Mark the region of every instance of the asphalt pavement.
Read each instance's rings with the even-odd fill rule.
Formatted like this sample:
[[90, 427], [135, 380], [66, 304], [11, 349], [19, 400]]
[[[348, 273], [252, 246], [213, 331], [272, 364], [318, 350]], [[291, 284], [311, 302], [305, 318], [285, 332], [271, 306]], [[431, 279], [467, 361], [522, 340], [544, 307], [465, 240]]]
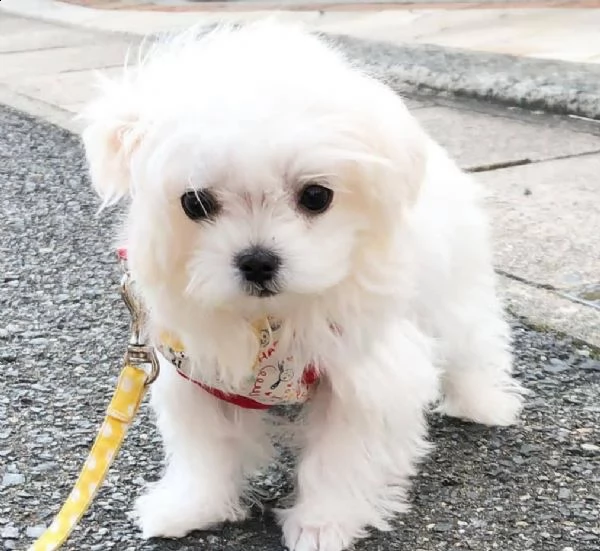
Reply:
[[[3, 314], [0, 329], [0, 549], [23, 549], [49, 523], [67, 495], [92, 442], [116, 380], [127, 334], [127, 316], [118, 294], [119, 271], [113, 253], [113, 231], [122, 212], [117, 207], [97, 217], [98, 202], [90, 188], [79, 139], [66, 131], [0, 106], [0, 279], [0, 306]], [[599, 549], [600, 527], [600, 351], [557, 333], [536, 331], [517, 318], [513, 320], [518, 376], [532, 392], [519, 427], [492, 429], [431, 416], [431, 438], [436, 447], [417, 475], [412, 493], [413, 509], [398, 520], [394, 532], [374, 535], [356, 545], [357, 551], [394, 550], [426, 551], [460, 549], [478, 551], [593, 551]], [[254, 483], [265, 492], [265, 509], [256, 509], [250, 521], [206, 533], [197, 533], [179, 541], [142, 542], [127, 514], [145, 482], [160, 476], [161, 448], [146, 403], [96, 501], [64, 549], [82, 551], [185, 550], [262, 551], [281, 550], [280, 533], [268, 509], [291, 490], [290, 470], [292, 461], [286, 454]]]

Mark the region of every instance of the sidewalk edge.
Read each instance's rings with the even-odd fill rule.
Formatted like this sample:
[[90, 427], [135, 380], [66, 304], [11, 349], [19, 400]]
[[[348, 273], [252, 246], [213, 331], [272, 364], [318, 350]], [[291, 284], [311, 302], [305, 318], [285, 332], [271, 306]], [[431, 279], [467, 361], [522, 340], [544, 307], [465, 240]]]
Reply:
[[509, 55], [468, 51], [431, 45], [412, 45], [400, 46], [387, 43], [337, 35], [331, 38], [351, 57], [360, 59], [374, 76], [381, 79], [397, 91], [412, 93], [448, 94], [459, 97], [465, 97], [529, 109], [571, 115], [600, 120], [600, 66], [579, 63], [519, 57]]

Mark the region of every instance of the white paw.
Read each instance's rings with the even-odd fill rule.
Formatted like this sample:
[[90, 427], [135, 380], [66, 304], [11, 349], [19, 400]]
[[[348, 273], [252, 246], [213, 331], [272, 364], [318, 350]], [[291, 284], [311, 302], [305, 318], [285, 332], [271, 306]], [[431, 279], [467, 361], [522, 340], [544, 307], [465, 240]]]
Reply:
[[240, 507], [232, 506], [219, 508], [215, 503], [214, 499], [200, 500], [198, 494], [189, 489], [185, 493], [158, 483], [156, 486], [136, 500], [133, 516], [141, 530], [143, 539], [159, 537], [168, 538], [180, 538], [192, 531], [209, 529], [215, 525], [227, 521], [243, 520], [245, 513]]
[[446, 415], [490, 426], [507, 426], [517, 423], [523, 404], [523, 398], [528, 392], [516, 381], [507, 376], [499, 381], [491, 381], [481, 374], [471, 375], [455, 379], [445, 391], [445, 397], [436, 410]]
[[332, 523], [315, 526], [303, 525], [291, 516], [283, 522], [283, 537], [286, 548], [290, 551], [341, 551], [348, 548], [354, 538], [352, 534], [348, 533], [339, 525]]

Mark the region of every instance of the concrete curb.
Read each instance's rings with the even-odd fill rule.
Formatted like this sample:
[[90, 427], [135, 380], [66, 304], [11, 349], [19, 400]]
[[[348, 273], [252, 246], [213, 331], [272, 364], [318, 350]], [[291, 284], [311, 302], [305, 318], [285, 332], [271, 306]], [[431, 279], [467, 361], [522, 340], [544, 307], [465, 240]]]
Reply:
[[444, 93], [559, 114], [573, 115], [600, 120], [600, 69], [598, 65], [518, 57], [509, 55], [474, 52], [430, 45], [399, 46], [343, 36], [336, 36], [332, 39], [351, 56], [362, 61], [375, 76], [382, 79], [396, 90], [406, 93]]

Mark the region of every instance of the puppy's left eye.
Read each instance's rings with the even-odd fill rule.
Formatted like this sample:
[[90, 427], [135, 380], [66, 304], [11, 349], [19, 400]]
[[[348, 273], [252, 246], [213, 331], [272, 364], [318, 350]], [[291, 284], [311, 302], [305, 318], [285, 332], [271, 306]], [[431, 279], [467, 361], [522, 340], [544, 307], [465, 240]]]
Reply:
[[219, 204], [214, 194], [207, 190], [193, 190], [185, 193], [181, 196], [181, 204], [185, 213], [191, 220], [196, 221], [204, 220], [214, 217], [218, 212], [220, 208]]
[[301, 209], [310, 214], [320, 214], [326, 211], [329, 207], [333, 199], [333, 191], [330, 189], [319, 184], [307, 184], [301, 191], [298, 197], [298, 203]]

